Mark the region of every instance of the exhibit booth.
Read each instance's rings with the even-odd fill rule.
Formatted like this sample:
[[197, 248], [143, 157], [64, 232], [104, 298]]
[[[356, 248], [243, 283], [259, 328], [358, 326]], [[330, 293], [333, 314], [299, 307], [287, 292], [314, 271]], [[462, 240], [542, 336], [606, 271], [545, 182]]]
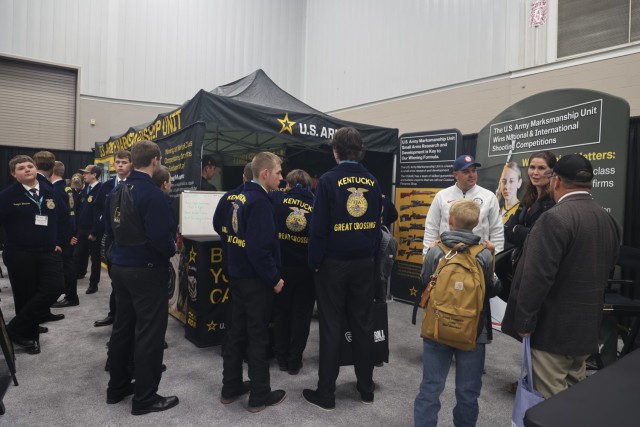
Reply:
[[139, 140], [150, 140], [159, 144], [163, 156], [162, 163], [168, 167], [172, 175], [172, 197], [179, 206], [180, 230], [182, 237], [179, 252], [171, 261], [168, 289], [171, 314], [185, 324], [185, 337], [199, 347], [220, 344], [224, 336], [229, 300], [228, 280], [222, 270], [222, 251], [220, 241], [212, 226], [212, 219], [217, 203], [224, 192], [200, 192], [201, 160], [204, 155], [212, 155], [223, 169], [223, 188], [228, 190], [240, 184], [243, 166], [258, 152], [269, 151], [277, 154], [284, 160], [283, 175], [292, 168], [303, 168], [313, 176], [318, 176], [336, 164], [327, 143], [339, 128], [350, 126], [356, 128], [362, 136], [368, 150], [363, 163], [379, 180], [387, 192], [391, 190], [394, 156], [398, 146], [398, 130], [344, 121], [315, 110], [281, 89], [260, 69], [246, 77], [208, 92], [201, 90], [191, 99], [175, 110], [159, 115], [153, 122], [129, 128], [124, 134], [111, 137], [108, 141], [95, 144], [95, 163], [102, 165], [104, 170], [112, 169], [113, 155], [120, 150], [127, 150]]

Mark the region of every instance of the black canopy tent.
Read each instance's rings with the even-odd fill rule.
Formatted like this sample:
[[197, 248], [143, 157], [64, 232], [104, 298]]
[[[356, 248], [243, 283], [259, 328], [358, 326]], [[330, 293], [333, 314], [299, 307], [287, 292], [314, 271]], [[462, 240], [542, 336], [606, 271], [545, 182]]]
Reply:
[[[152, 122], [131, 128], [124, 134], [112, 137], [104, 143], [96, 143], [96, 161], [107, 166], [112, 162], [112, 155], [119, 150], [128, 149], [138, 140], [146, 139], [158, 142], [163, 152], [164, 162], [174, 175], [174, 189], [176, 193], [197, 187], [200, 179], [200, 164], [202, 155], [213, 154], [224, 167], [242, 167], [258, 151], [272, 151], [289, 160], [288, 168], [307, 165], [331, 164], [332, 158], [326, 144], [338, 128], [349, 126], [358, 129], [364, 139], [368, 154], [365, 163], [380, 180], [384, 187], [390, 185], [393, 153], [397, 150], [398, 130], [343, 121], [313, 109], [281, 89], [260, 69], [243, 78], [208, 92], [201, 90], [191, 99], [175, 110], [160, 115]], [[229, 188], [233, 182], [228, 182], [225, 172], [224, 185]], [[320, 157], [314, 153], [324, 153]], [[312, 171], [320, 173], [324, 170]]]

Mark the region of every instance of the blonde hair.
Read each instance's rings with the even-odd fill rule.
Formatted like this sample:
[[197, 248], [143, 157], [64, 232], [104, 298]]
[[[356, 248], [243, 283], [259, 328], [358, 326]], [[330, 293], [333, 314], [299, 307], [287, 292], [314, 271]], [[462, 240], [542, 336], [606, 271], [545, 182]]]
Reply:
[[271, 171], [275, 167], [281, 164], [282, 160], [277, 155], [270, 152], [260, 152], [253, 157], [251, 164], [251, 169], [254, 179], [256, 179], [260, 176], [260, 172], [266, 169]]
[[474, 201], [467, 199], [460, 199], [453, 203], [450, 209], [450, 215], [453, 219], [454, 227], [460, 229], [471, 230], [478, 225], [480, 213], [480, 206]]

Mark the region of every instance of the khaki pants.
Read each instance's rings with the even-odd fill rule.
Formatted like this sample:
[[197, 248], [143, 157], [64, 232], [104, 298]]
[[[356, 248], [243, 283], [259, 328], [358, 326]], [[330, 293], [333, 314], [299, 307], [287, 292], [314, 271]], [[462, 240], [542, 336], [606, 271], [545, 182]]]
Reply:
[[534, 377], [534, 388], [546, 398], [550, 397], [557, 394], [580, 381], [586, 378], [586, 366], [585, 362], [589, 355], [579, 356], [567, 356], [550, 353], [540, 350], [532, 349], [532, 357]]

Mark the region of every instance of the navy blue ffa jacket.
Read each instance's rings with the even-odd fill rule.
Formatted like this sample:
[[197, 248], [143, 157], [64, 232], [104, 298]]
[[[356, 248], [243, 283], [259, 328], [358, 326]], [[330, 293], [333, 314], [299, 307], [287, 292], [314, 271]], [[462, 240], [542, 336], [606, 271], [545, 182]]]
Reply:
[[307, 265], [308, 253], [308, 234], [313, 208], [313, 194], [307, 189], [296, 187], [287, 192], [275, 191], [270, 194], [273, 200], [275, 213], [276, 226], [280, 243], [282, 262], [283, 266], [303, 266]]
[[[114, 240], [112, 252], [112, 263], [116, 265], [134, 267], [169, 267], [169, 258], [174, 255], [176, 250], [175, 237], [176, 226], [174, 216], [168, 203], [165, 194], [157, 187], [148, 174], [133, 170], [125, 182], [132, 187], [131, 191], [135, 210], [141, 220], [144, 230], [142, 230], [147, 240], [146, 244], [131, 246], [118, 245]], [[107, 235], [113, 237], [112, 227], [109, 208], [104, 210]]]
[[68, 218], [67, 225], [64, 229], [63, 233], [63, 237], [68, 245], [71, 237], [75, 234], [75, 213], [74, 206], [75, 202], [71, 188], [66, 186], [65, 180], [61, 179], [51, 184], [54, 190], [60, 198], [63, 203], [68, 214]]
[[343, 162], [322, 175], [317, 185], [309, 236], [309, 266], [313, 269], [319, 268], [324, 257], [342, 260], [360, 259], [374, 256], [380, 236], [381, 202], [381, 193], [377, 180], [360, 163]]
[[116, 178], [114, 177], [103, 183], [102, 184], [99, 189], [94, 204], [94, 210], [95, 214], [93, 224], [91, 228], [91, 235], [97, 236], [103, 233], [105, 229], [104, 212], [106, 208], [109, 194], [112, 192], [115, 186]]
[[95, 208], [97, 197], [102, 183], [97, 182], [91, 190], [88, 194], [87, 192], [89, 186], [86, 184], [81, 194], [81, 202], [79, 210], [79, 214], [76, 219], [76, 224], [78, 229], [87, 230], [92, 230], [94, 221], [96, 220], [96, 216], [98, 212]]
[[253, 182], [246, 182], [243, 190], [232, 203], [226, 225], [227, 229], [228, 265], [230, 276], [237, 278], [258, 278], [264, 281], [269, 287], [274, 287], [279, 283], [281, 266], [280, 257], [280, 252], [274, 216], [274, 210], [272, 202], [267, 193], [260, 185]]
[[49, 189], [53, 188], [52, 187], [52, 185], [50, 181], [43, 175], [39, 172], [38, 171], [36, 176], [38, 181], [38, 182], [41, 188], [43, 186]]
[[212, 220], [214, 229], [218, 234], [220, 236], [223, 248], [225, 247], [226, 243], [227, 228], [226, 223], [229, 216], [229, 212], [232, 208], [232, 204], [237, 198], [244, 188], [244, 184], [243, 184], [225, 193], [220, 200], [217, 206]]
[[[27, 191], [21, 183], [16, 182], [0, 193], [0, 225], [4, 226], [6, 236], [5, 247], [28, 251], [47, 252], [53, 251], [56, 245], [62, 247], [65, 243], [63, 230], [67, 226], [68, 214], [64, 207], [64, 203], [51, 186], [39, 185], [39, 198], [28, 195]], [[41, 217], [38, 221], [41, 225], [36, 224], [37, 216]]]

